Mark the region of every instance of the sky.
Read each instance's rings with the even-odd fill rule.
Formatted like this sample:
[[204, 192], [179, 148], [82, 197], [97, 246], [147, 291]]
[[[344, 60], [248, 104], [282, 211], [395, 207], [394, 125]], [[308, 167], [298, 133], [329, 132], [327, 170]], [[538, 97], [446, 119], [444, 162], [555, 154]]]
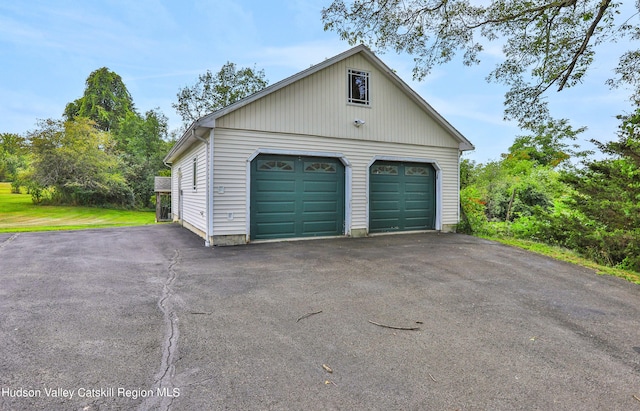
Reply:
[[[82, 96], [87, 76], [98, 68], [107, 67], [122, 77], [139, 112], [158, 108], [169, 120], [169, 129], [174, 130], [181, 126], [180, 118], [172, 107], [179, 89], [196, 83], [198, 76], [208, 70], [216, 72], [228, 61], [242, 67], [263, 68], [270, 85], [350, 48], [335, 32], [324, 32], [320, 13], [332, 0], [113, 0], [91, 1], [51, 0], [0, 0], [0, 133], [23, 133], [36, 128], [38, 119], [61, 118], [66, 104]], [[378, 56], [447, 120], [475, 145], [476, 150], [464, 156], [479, 163], [500, 159], [500, 154], [506, 152], [516, 136], [528, 134], [514, 124], [503, 120], [504, 86], [486, 82], [485, 78], [500, 60], [500, 46], [490, 44], [480, 56], [482, 64], [468, 68], [457, 61], [436, 68], [421, 82], [412, 81], [413, 59], [410, 55], [375, 51]], [[588, 130], [578, 137], [584, 148], [593, 148], [587, 142], [593, 138], [603, 141], [615, 139], [618, 122], [616, 116], [631, 110], [627, 89], [610, 90], [605, 84], [623, 51], [639, 45], [619, 42], [599, 49], [596, 60], [582, 85], [560, 93], [550, 92], [548, 99], [554, 118], [568, 118], [574, 127], [587, 126]], [[634, 10], [632, 6], [624, 17], [630, 17]]]

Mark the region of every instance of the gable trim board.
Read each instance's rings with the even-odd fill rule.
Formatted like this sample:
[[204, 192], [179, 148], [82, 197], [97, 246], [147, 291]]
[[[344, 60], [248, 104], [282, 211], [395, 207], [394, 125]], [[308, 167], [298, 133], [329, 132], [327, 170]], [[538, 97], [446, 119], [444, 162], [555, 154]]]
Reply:
[[[223, 109], [207, 115], [192, 124], [165, 157], [165, 162], [171, 164], [173, 186], [172, 205], [176, 211], [175, 219], [205, 238], [206, 245], [239, 244], [251, 241], [251, 163], [261, 155], [273, 155], [338, 159], [344, 166], [344, 229], [341, 235], [354, 236], [369, 235], [370, 167], [377, 161], [389, 161], [432, 164], [435, 171], [435, 230], [454, 230], [459, 218], [459, 160], [462, 151], [473, 149], [473, 145], [364, 46], [358, 46], [258, 92]], [[368, 87], [376, 100], [366, 107], [347, 103], [346, 81], [348, 67], [370, 72]], [[189, 190], [193, 176], [189, 169], [195, 155], [197, 159], [198, 187], [196, 191]], [[364, 122], [356, 125], [354, 119], [360, 119]]]

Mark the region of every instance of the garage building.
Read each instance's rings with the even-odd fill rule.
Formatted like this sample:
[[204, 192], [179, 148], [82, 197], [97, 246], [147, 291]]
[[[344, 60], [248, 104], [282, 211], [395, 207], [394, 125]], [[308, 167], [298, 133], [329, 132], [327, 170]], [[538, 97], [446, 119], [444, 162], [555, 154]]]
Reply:
[[172, 219], [203, 237], [207, 245], [231, 245], [264, 240], [334, 236], [364, 236], [375, 233], [433, 230], [453, 231], [459, 220], [459, 163], [461, 152], [473, 149], [473, 145], [365, 46], [357, 46], [194, 122], [176, 143], [164, 160], [172, 167]]

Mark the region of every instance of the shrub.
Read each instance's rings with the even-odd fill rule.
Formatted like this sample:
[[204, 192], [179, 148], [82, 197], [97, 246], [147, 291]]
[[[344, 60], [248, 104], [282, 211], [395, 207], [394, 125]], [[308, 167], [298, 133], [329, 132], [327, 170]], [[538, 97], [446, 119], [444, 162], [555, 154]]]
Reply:
[[470, 234], [485, 234], [487, 227], [487, 219], [485, 213], [485, 204], [481, 199], [479, 191], [473, 186], [468, 186], [461, 190], [460, 198], [462, 215], [461, 222], [458, 227], [459, 232]]

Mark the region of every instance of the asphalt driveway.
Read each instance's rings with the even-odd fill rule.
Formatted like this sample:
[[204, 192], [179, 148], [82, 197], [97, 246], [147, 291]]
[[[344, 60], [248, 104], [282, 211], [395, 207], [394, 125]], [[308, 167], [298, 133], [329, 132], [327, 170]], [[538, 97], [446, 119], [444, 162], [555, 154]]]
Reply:
[[0, 234], [0, 410], [104, 410], [108, 409], [173, 410], [219, 409], [240, 410], [487, 410], [506, 409], [577, 410], [581, 409], [640, 410], [640, 287], [616, 278], [599, 276], [592, 271], [477, 238], [453, 234], [392, 235], [358, 239], [317, 240], [207, 249], [201, 239], [174, 224], [142, 227], [65, 232]]

